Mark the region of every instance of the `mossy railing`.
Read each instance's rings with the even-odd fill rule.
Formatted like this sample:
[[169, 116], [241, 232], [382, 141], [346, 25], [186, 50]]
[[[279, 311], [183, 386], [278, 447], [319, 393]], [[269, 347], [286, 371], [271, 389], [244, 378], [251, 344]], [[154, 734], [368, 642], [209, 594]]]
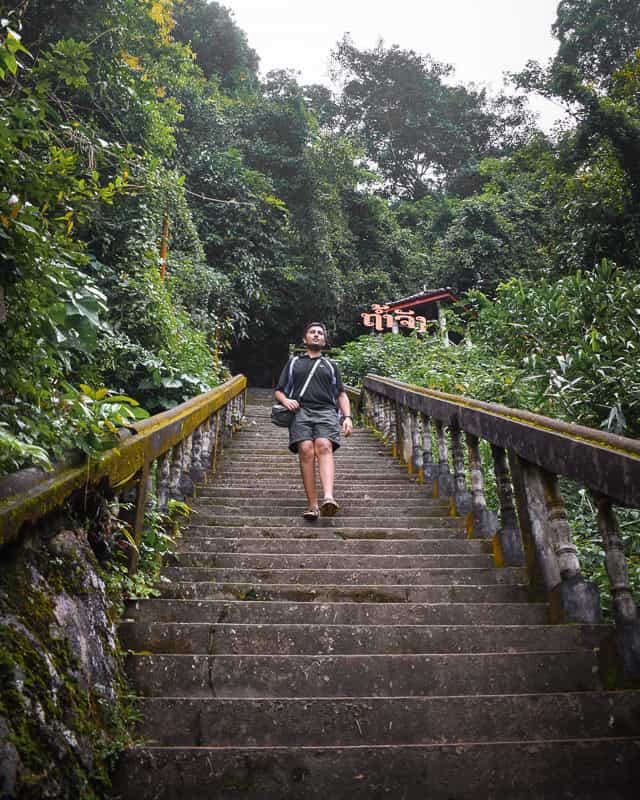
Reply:
[[[88, 460], [80, 466], [61, 467], [36, 478], [29, 486], [10, 495], [0, 505], [0, 549], [19, 538], [24, 530], [60, 508], [75, 495], [93, 486], [111, 497], [134, 491], [132, 528], [135, 541], [139, 546], [145, 512], [152, 492], [156, 493], [158, 510], [165, 511], [170, 498], [184, 497], [211, 471], [215, 472], [221, 448], [244, 414], [247, 380], [240, 374], [208, 392], [120, 431], [118, 446], [105, 453], [99, 461]], [[135, 572], [138, 560], [137, 551], [132, 548], [129, 572]]]
[[[494, 404], [432, 390], [373, 375], [366, 376], [362, 393], [349, 388], [350, 398], [358, 403], [363, 422], [373, 428], [418, 481], [431, 480], [433, 495], [449, 497], [451, 514], [465, 516], [468, 535], [493, 539], [496, 565], [526, 566], [532, 594], [548, 600], [551, 622], [598, 622], [601, 617], [599, 594], [595, 585], [583, 578], [558, 480], [562, 476], [577, 482], [591, 493], [596, 507], [607, 572], [611, 585], [615, 619], [614, 641], [604, 643], [621, 680], [640, 680], [640, 623], [628, 576], [628, 567], [614, 509], [615, 505], [640, 508], [640, 442], [593, 429]], [[500, 508], [499, 517], [489, 510], [486, 499], [480, 445], [481, 440], [490, 445]]]

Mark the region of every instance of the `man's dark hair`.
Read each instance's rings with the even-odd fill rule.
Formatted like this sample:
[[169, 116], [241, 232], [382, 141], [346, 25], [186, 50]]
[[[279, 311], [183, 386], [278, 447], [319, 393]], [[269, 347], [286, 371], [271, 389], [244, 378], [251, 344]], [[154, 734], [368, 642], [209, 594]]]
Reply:
[[317, 321], [313, 321], [307, 323], [304, 327], [302, 336], [303, 340], [308, 331], [311, 327], [317, 326], [321, 327], [324, 333], [325, 341], [325, 346], [328, 346], [328, 333], [325, 324], [322, 322]]

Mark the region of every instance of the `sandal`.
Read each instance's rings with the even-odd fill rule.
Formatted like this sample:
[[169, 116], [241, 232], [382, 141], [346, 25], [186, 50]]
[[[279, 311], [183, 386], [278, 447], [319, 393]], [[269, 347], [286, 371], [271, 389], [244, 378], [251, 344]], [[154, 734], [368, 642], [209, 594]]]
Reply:
[[320, 515], [320, 511], [318, 506], [309, 506], [302, 514], [303, 518], [309, 520], [313, 521], [317, 519]]
[[330, 497], [323, 499], [320, 508], [320, 512], [323, 517], [332, 517], [338, 512], [340, 507], [334, 498]]

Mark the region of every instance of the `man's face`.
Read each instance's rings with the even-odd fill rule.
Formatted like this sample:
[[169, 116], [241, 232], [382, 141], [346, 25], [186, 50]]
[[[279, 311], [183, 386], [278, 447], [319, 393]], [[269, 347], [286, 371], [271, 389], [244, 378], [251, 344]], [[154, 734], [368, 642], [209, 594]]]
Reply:
[[303, 341], [308, 348], [312, 350], [320, 350], [326, 343], [324, 330], [321, 326], [313, 325], [306, 332]]

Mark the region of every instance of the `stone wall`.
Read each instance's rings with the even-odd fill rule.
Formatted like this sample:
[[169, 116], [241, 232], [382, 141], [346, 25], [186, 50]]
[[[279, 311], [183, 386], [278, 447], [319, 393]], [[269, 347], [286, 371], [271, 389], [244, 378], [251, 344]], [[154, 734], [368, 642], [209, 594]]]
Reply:
[[121, 674], [115, 631], [116, 607], [108, 598], [102, 573], [84, 528], [35, 531], [0, 553], [0, 798], [71, 798], [75, 800], [105, 797], [109, 788], [109, 754], [117, 749], [113, 741], [122, 735]]

